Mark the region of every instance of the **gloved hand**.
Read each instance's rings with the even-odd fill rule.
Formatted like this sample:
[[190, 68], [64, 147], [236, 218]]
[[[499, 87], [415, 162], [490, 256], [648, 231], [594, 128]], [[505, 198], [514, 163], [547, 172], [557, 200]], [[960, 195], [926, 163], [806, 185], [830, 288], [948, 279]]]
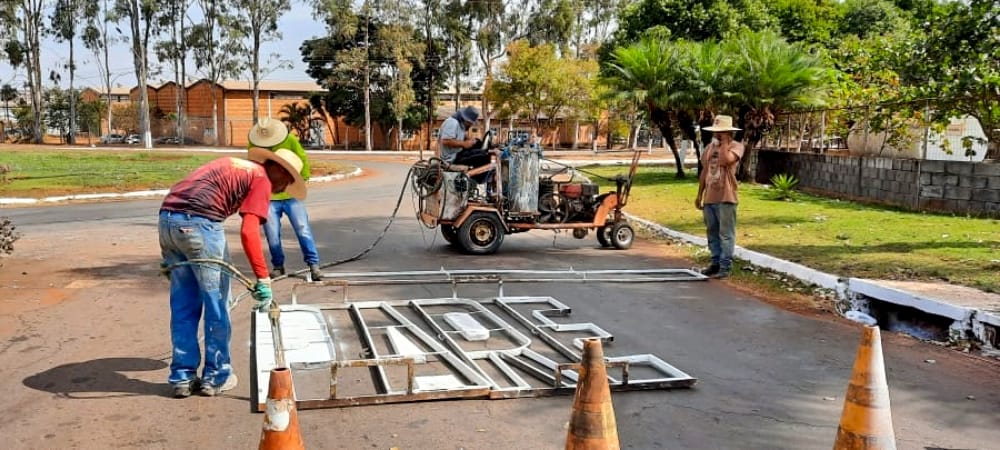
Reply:
[[254, 308], [256, 311], [261, 312], [267, 311], [273, 300], [273, 296], [271, 286], [271, 278], [262, 278], [257, 281], [252, 292], [252, 295], [256, 302]]

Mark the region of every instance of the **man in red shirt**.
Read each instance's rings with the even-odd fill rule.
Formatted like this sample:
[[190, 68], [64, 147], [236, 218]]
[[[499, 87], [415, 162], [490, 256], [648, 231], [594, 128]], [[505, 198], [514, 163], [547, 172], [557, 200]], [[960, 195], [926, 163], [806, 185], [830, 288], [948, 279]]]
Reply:
[[[237, 380], [230, 363], [230, 345], [231, 329], [228, 311], [230, 279], [219, 266], [199, 264], [191, 265], [175, 265], [193, 259], [230, 260], [222, 222], [228, 217], [239, 212], [242, 219], [241, 243], [257, 280], [253, 293], [258, 311], [267, 308], [272, 300], [270, 281], [260, 238], [260, 225], [267, 220], [271, 194], [286, 191], [305, 195], [304, 181], [300, 175], [302, 161], [289, 150], [272, 151], [251, 149], [249, 156], [253, 161], [230, 157], [217, 159], [200, 167], [172, 187], [162, 203], [159, 219], [159, 238], [164, 267], [170, 267], [170, 299], [173, 354], [168, 379], [176, 398], [189, 397], [195, 389], [209, 397], [236, 387]], [[205, 363], [200, 379], [196, 374], [202, 358], [198, 339], [198, 327], [204, 311]]]

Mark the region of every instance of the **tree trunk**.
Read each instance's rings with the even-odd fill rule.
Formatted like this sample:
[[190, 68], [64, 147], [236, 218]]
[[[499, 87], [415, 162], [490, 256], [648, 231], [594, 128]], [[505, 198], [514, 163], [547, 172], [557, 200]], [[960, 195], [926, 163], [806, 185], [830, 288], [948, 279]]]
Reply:
[[69, 97], [70, 102], [69, 107], [70, 110], [68, 144], [75, 144], [76, 126], [76, 97], [74, 87], [75, 64], [74, 57], [74, 39], [70, 39], [69, 63], [70, 69], [69, 74], [70, 78], [69, 83]]
[[574, 126], [574, 134], [571, 147], [574, 151], [578, 149], [579, 141], [579, 135], [581, 127], [580, 119], [576, 119]]
[[685, 178], [683, 159], [679, 152], [673, 136], [672, 123], [670, 112], [653, 106], [649, 106], [650, 121], [659, 128], [666, 144], [674, 155], [676, 167], [676, 178]]
[[398, 129], [397, 136], [397, 151], [402, 151], [402, 139], [403, 121], [400, 117], [397, 121], [397, 131]]
[[370, 58], [369, 45], [369, 22], [371, 13], [366, 0], [365, 5], [366, 22], [365, 27], [365, 42], [366, 58], [364, 70], [365, 77], [364, 88], [364, 104], [365, 126], [365, 147], [366, 151], [372, 151], [371, 126], [370, 95], [371, 84], [370, 79], [370, 63], [367, 58]]

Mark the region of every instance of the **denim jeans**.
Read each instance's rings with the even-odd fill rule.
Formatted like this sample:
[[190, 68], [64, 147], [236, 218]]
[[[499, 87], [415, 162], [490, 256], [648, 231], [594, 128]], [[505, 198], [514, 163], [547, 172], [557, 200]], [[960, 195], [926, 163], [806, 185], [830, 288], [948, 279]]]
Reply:
[[308, 217], [304, 203], [296, 199], [272, 200], [270, 203], [268, 220], [264, 225], [264, 230], [273, 266], [284, 266], [285, 258], [281, 243], [281, 224], [280, 220], [282, 215], [287, 215], [297, 238], [306, 264], [311, 265], [319, 263], [319, 256], [309, 223]]
[[[230, 353], [231, 326], [228, 308], [230, 293], [230, 277], [217, 266], [207, 265], [182, 265], [171, 270], [170, 283], [171, 335], [173, 350], [168, 382], [174, 386], [195, 380], [201, 360], [201, 352], [198, 339], [198, 326], [204, 312], [205, 362], [201, 379], [204, 384], [220, 387], [231, 374]], [[166, 265], [194, 259], [206, 258], [230, 261], [223, 223], [182, 213], [162, 211], [159, 218], [159, 237], [162, 256]]]
[[731, 270], [735, 245], [736, 203], [714, 203], [704, 205], [703, 212], [704, 219], [707, 229], [707, 237], [708, 245], [711, 255], [711, 265], [717, 265], [724, 271]]

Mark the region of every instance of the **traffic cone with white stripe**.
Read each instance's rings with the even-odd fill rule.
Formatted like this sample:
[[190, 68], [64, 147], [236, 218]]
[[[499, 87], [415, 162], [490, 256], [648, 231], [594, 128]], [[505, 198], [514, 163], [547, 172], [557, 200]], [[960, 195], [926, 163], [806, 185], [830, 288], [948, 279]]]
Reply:
[[288, 368], [274, 368], [270, 373], [269, 388], [262, 433], [259, 445], [259, 450], [305, 450], [297, 415], [291, 373]]
[[895, 441], [890, 409], [890, 400], [881, 345], [880, 332], [878, 326], [865, 326], [845, 398], [844, 407], [833, 450], [896, 450]]

